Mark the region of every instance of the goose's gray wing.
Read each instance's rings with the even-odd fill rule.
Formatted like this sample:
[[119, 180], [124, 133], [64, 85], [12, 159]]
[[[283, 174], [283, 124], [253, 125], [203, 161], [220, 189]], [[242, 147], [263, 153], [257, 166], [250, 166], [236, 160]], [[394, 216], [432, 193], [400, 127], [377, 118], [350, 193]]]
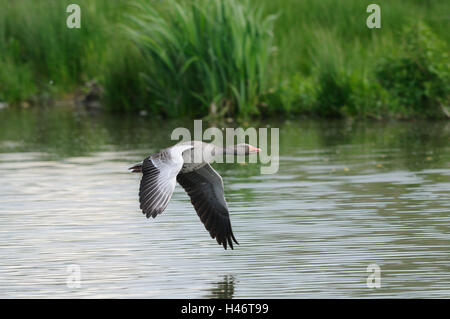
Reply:
[[185, 147], [180, 149], [175, 147], [161, 151], [161, 152], [148, 157], [143, 161], [141, 169], [143, 174], [140, 184], [139, 197], [140, 207], [148, 219], [151, 215], [154, 218], [165, 210], [173, 193], [176, 183], [176, 177], [181, 169], [183, 162], [182, 151], [187, 148]]
[[227, 249], [227, 243], [233, 250], [233, 241], [238, 244], [233, 234], [227, 205], [225, 199], [222, 178], [208, 163], [200, 168], [191, 172], [183, 173], [182, 172], [177, 175], [177, 181], [183, 187], [190, 197], [192, 203], [197, 213], [205, 227], [209, 232], [212, 238], [216, 238], [217, 242]]

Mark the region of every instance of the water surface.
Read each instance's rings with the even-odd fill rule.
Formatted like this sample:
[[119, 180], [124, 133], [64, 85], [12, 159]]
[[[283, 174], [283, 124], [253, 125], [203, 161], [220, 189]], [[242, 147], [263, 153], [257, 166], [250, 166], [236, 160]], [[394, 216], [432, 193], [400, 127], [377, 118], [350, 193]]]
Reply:
[[[261, 175], [258, 164], [223, 164], [214, 166], [223, 177], [234, 232], [240, 244], [233, 250], [223, 250], [206, 232], [182, 188], [178, 186], [166, 211], [154, 220], [148, 220], [140, 213], [138, 201], [139, 175], [127, 173], [127, 167], [159, 149], [172, 144], [170, 134], [173, 128], [180, 126], [192, 127], [192, 121], [166, 121], [159, 118], [94, 114], [65, 108], [30, 110], [0, 110], [0, 297], [127, 298], [223, 298], [424, 297], [450, 297], [450, 124], [446, 122], [394, 122], [384, 123], [298, 120], [245, 123], [240, 125], [280, 127], [280, 168], [276, 175]], [[367, 288], [367, 266], [377, 264], [381, 270], [381, 288]], [[68, 286], [73, 278], [72, 267], [80, 267], [81, 287]], [[210, 123], [222, 127], [224, 123]]]

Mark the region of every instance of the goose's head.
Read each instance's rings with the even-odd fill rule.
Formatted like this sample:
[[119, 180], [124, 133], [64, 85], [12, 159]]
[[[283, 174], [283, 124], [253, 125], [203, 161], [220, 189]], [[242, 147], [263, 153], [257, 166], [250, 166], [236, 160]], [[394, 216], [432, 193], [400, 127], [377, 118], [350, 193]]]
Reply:
[[261, 149], [248, 144], [242, 143], [234, 146], [234, 154], [237, 155], [247, 155], [257, 153], [261, 151]]

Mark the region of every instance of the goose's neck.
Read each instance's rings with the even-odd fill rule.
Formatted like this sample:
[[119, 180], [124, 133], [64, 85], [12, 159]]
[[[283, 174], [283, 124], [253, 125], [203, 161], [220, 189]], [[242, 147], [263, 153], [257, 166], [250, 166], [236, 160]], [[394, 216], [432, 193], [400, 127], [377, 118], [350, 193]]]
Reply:
[[215, 154], [218, 155], [236, 155], [236, 148], [234, 145], [230, 145], [226, 147], [215, 146]]

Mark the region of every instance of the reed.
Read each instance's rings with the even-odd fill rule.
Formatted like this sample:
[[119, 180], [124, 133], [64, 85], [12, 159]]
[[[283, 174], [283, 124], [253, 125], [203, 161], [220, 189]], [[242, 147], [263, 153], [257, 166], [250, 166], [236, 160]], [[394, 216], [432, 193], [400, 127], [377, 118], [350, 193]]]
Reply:
[[140, 14], [128, 16], [131, 22], [127, 27], [128, 32], [139, 48], [144, 58], [144, 63], [141, 67], [140, 75], [153, 104], [157, 105], [158, 109], [170, 116], [189, 115], [196, 116], [219, 112], [243, 116], [258, 113], [257, 104], [266, 87], [268, 62], [273, 49], [272, 43], [274, 15], [264, 16], [261, 8], [249, 5], [247, 1], [228, 0], [190, 1], [179, 1], [169, 0], [157, 7], [154, 2], [140, 1], [135, 4]]

